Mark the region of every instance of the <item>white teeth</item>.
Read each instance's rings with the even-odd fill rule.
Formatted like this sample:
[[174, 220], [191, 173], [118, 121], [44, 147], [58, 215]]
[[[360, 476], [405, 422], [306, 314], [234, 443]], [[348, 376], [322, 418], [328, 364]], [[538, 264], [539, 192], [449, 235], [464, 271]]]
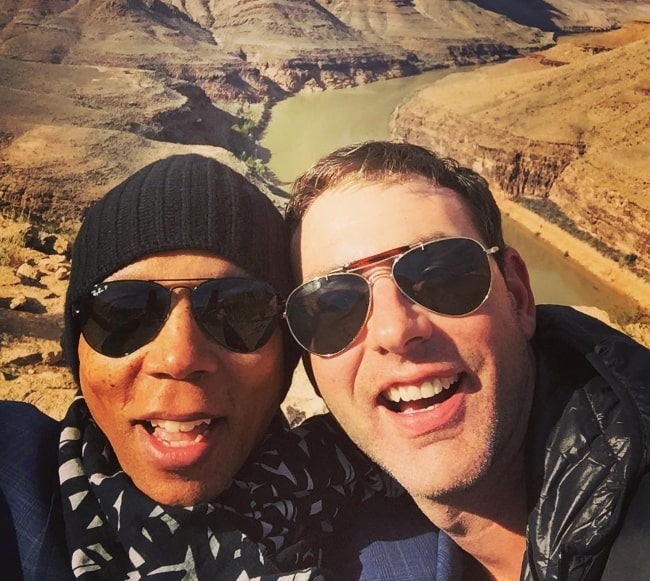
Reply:
[[169, 433], [188, 432], [203, 424], [210, 424], [211, 420], [209, 419], [201, 419], [201, 420], [181, 422], [169, 420], [151, 420], [150, 422], [154, 429], [159, 428]]
[[407, 388], [410, 401], [419, 399], [421, 395], [420, 391], [421, 390], [414, 386], [408, 386]]
[[427, 397], [432, 397], [438, 393], [435, 388], [433, 383], [428, 381], [423, 383], [420, 389], [420, 394], [421, 392], [422, 397], [429, 398]]
[[458, 376], [454, 375], [446, 378], [436, 378], [431, 381], [425, 381], [419, 386], [413, 385], [396, 387], [392, 387], [387, 390], [384, 395], [390, 401], [395, 403], [413, 401], [429, 398], [439, 394], [444, 390], [449, 389], [451, 385], [455, 384], [458, 380]]
[[163, 440], [164, 444], [170, 447], [186, 447], [197, 443], [203, 440], [204, 436], [199, 433], [193, 441], [189, 442], [182, 440], [173, 440], [169, 441], [167, 440]]
[[401, 400], [400, 391], [399, 393], [399, 388], [393, 387], [391, 387], [385, 394], [386, 398], [390, 401], [397, 402]]

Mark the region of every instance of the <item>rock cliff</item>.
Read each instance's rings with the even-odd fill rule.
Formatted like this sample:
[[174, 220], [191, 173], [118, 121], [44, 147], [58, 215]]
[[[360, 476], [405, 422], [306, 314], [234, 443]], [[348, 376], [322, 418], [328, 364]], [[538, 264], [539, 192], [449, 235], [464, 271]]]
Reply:
[[650, 101], [650, 24], [638, 22], [627, 27], [583, 42], [578, 38], [538, 55], [471, 73], [453, 76], [431, 88], [422, 91], [398, 109], [392, 121], [394, 135], [428, 145], [475, 168], [489, 179], [497, 194], [517, 201], [594, 246], [601, 252], [650, 282], [650, 176], [648, 172]]

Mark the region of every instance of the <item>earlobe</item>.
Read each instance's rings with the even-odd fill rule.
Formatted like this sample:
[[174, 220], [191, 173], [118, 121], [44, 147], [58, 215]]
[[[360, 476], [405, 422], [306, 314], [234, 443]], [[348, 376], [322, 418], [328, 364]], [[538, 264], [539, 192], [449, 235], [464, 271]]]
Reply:
[[523, 330], [526, 336], [530, 339], [534, 333], [535, 329], [536, 313], [535, 301], [530, 282], [528, 270], [522, 257], [515, 249], [508, 247], [504, 253], [504, 279]]

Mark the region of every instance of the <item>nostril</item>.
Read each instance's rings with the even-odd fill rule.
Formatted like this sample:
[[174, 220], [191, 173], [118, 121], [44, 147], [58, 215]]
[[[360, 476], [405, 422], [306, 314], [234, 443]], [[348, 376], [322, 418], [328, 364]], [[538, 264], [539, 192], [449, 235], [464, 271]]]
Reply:
[[205, 376], [207, 372], [204, 370], [199, 370], [192, 372], [186, 377], [187, 381], [198, 383]]
[[432, 335], [432, 324], [425, 313], [406, 297], [392, 284], [392, 289], [386, 288], [382, 285], [376, 285], [374, 294], [372, 312], [367, 322], [368, 338], [374, 343], [374, 349], [380, 354], [395, 353], [403, 353], [415, 349]]

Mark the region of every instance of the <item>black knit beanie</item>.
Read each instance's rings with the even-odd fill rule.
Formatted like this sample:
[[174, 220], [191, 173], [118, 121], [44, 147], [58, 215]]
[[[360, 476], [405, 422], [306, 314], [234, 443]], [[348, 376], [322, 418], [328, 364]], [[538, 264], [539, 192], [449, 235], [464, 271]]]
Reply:
[[[155, 253], [178, 250], [201, 250], [217, 255], [242, 268], [255, 278], [269, 283], [285, 298], [291, 287], [287, 239], [282, 216], [267, 196], [240, 174], [216, 160], [198, 155], [191, 154], [173, 156], [153, 163], [138, 171], [110, 191], [92, 206], [85, 217], [73, 246], [70, 280], [66, 298], [64, 343], [68, 364], [77, 382], [79, 367], [77, 351], [80, 332], [72, 316], [72, 305], [98, 283], [116, 271], [145, 256]], [[285, 370], [289, 379], [297, 362], [297, 351], [284, 328], [285, 339]]]

